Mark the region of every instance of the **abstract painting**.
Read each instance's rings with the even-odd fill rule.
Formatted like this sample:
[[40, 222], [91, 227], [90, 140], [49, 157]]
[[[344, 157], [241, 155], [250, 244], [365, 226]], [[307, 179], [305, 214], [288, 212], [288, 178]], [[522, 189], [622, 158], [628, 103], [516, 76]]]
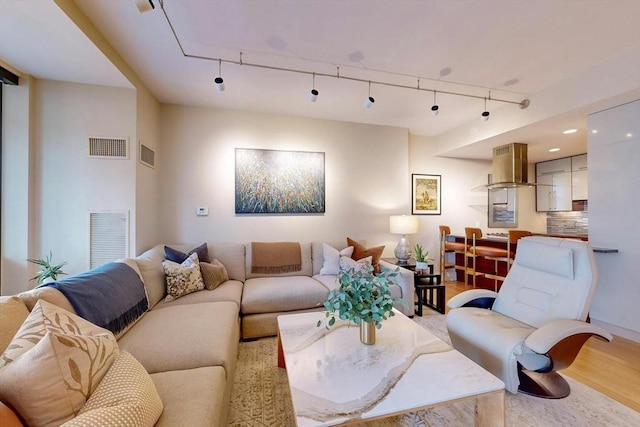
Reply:
[[321, 152], [287, 151], [259, 149], [248, 149], [236, 148], [235, 153], [235, 214], [316, 214], [325, 212], [325, 169], [324, 164], [325, 154]]

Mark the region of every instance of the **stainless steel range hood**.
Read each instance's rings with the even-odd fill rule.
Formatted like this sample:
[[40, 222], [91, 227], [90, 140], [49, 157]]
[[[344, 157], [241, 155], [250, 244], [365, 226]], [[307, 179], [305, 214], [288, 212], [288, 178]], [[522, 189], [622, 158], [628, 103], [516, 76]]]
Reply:
[[512, 143], [502, 146], [493, 148], [492, 179], [486, 188], [499, 188], [523, 186], [529, 186], [528, 181], [528, 171], [527, 144], [519, 143]]

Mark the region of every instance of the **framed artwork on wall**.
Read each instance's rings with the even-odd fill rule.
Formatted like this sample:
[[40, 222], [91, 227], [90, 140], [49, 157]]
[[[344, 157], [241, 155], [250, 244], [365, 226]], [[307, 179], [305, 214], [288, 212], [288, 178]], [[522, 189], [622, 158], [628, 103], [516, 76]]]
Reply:
[[316, 214], [325, 212], [325, 153], [321, 152], [287, 151], [258, 149], [251, 149], [235, 148], [235, 214]]
[[412, 215], [441, 215], [441, 175], [412, 174]]

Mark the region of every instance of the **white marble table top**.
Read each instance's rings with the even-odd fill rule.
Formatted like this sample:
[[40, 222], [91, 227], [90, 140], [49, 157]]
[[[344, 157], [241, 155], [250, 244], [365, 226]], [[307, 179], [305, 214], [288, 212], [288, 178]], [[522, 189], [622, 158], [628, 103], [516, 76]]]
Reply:
[[359, 327], [338, 321], [330, 330], [316, 326], [318, 320], [326, 318], [324, 312], [283, 315], [278, 317], [279, 332], [298, 426], [329, 426], [361, 419], [376, 418], [432, 406], [453, 400], [504, 390], [503, 382], [408, 318], [396, 311], [396, 315], [384, 322], [381, 329], [376, 330], [376, 343], [372, 346], [361, 344], [359, 337]]

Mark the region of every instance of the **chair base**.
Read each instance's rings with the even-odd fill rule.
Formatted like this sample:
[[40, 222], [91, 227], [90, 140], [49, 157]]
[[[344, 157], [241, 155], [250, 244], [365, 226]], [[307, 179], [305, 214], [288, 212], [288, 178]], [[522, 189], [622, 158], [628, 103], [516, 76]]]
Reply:
[[567, 397], [570, 393], [570, 387], [566, 380], [556, 372], [540, 373], [522, 369], [518, 371], [520, 383], [518, 390], [519, 392], [536, 397], [551, 399], [559, 399]]

